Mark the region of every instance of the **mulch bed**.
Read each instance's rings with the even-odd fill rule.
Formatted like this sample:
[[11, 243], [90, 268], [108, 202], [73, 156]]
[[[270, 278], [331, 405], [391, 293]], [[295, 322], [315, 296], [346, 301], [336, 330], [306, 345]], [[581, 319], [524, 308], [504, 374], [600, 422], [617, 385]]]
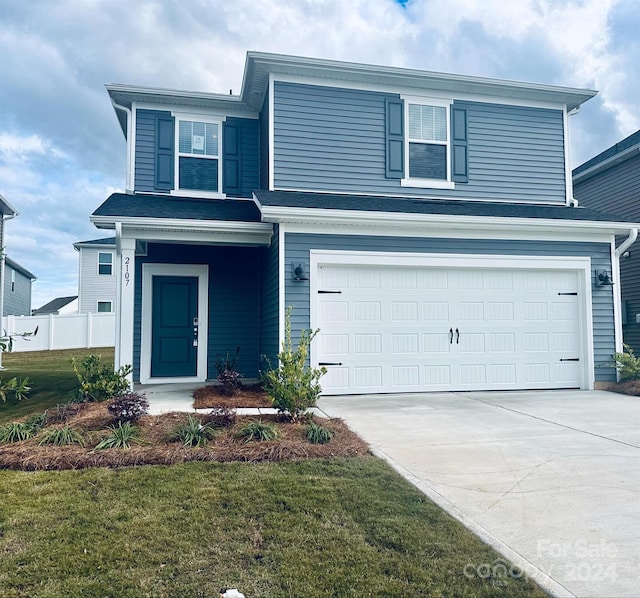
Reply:
[[635, 380], [633, 381], [623, 382], [610, 386], [608, 390], [624, 394], [636, 396], [640, 396], [640, 381]]
[[203, 409], [220, 407], [237, 408], [251, 408], [262, 407], [267, 408], [272, 407], [271, 401], [259, 385], [246, 386], [242, 386], [237, 394], [231, 396], [224, 394], [221, 386], [212, 385], [200, 388], [194, 391], [194, 408], [199, 409]]
[[[92, 450], [107, 433], [105, 427], [115, 422], [106, 409], [106, 403], [89, 403], [82, 405], [78, 413], [71, 413], [65, 423], [71, 426], [82, 434], [86, 443], [85, 447], [74, 445], [60, 447], [53, 445], [39, 446], [39, 438], [0, 445], [0, 469], [27, 470], [51, 470], [78, 469], [92, 467], [118, 467], [148, 464], [163, 465], [183, 463], [191, 461], [246, 462], [296, 460], [315, 458], [353, 457], [368, 454], [368, 445], [354, 433], [339, 419], [316, 419], [315, 421], [333, 432], [334, 436], [328, 444], [311, 444], [306, 438], [306, 421], [291, 423], [278, 416], [236, 416], [234, 423], [220, 430], [218, 435], [207, 446], [199, 448], [186, 448], [179, 442], [170, 441], [170, 435], [177, 426], [187, 421], [187, 413], [172, 413], [155, 416], [145, 416], [137, 422], [141, 429], [140, 442], [127, 449], [108, 449], [97, 451]], [[273, 423], [278, 431], [279, 439], [272, 441], [255, 441], [245, 442], [234, 437], [238, 428], [250, 421], [259, 419]], [[203, 423], [207, 421], [207, 415], [197, 415]]]

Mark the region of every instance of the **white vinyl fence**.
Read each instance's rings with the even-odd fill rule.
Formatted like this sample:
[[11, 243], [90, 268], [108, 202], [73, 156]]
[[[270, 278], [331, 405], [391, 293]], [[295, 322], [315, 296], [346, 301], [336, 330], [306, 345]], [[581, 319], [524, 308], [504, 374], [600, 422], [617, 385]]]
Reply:
[[115, 313], [74, 313], [76, 314], [24, 316], [7, 316], [2, 319], [3, 332], [7, 334], [19, 334], [25, 332], [32, 332], [38, 327], [37, 335], [26, 338], [14, 338], [13, 351], [17, 352], [62, 349], [115, 346]]

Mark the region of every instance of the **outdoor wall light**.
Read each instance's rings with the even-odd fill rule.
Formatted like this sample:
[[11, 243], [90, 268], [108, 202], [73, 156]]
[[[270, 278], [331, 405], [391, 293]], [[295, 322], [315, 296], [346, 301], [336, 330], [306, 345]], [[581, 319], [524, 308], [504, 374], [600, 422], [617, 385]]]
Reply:
[[609, 274], [606, 270], [601, 270], [603, 271], [595, 270], [595, 280], [597, 286], [609, 286], [614, 284]]
[[292, 277], [292, 281], [296, 282], [309, 280], [307, 274], [306, 276], [304, 265], [301, 263], [291, 263]]

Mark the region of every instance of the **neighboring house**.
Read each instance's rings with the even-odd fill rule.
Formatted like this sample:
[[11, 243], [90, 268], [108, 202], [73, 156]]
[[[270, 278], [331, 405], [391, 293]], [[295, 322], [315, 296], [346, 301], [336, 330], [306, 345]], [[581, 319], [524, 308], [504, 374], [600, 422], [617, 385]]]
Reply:
[[4, 297], [3, 316], [14, 315], [18, 316], [23, 315], [27, 316], [31, 314], [32, 283], [37, 279], [33, 274], [8, 257], [5, 257], [4, 284]]
[[216, 376], [216, 356], [240, 347], [238, 369], [247, 377], [257, 377], [266, 355], [273, 365], [285, 332], [285, 316], [290, 305], [293, 342], [303, 329], [321, 329], [312, 346], [310, 364], [328, 368], [321, 384], [326, 395], [425, 391], [590, 388], [613, 381], [612, 353], [622, 345], [615, 287], [601, 282], [617, 270], [618, 252], [611, 249], [615, 234], [627, 238], [640, 224], [573, 205], [568, 139], [570, 115], [596, 91], [251, 52], [247, 54], [240, 96], [116, 85], [106, 86], [127, 141], [126, 193], [113, 193], [90, 217], [98, 228], [115, 230], [117, 293], [116, 365], [132, 364], [134, 381], [149, 382], [203, 381]]
[[5, 247], [4, 226], [5, 220], [13, 219], [19, 214], [15, 208], [0, 194], [0, 314], [4, 314], [5, 277], [5, 268], [3, 264], [6, 259], [3, 248]]
[[79, 313], [103, 313], [114, 312], [116, 308], [116, 293], [115, 254], [116, 246], [114, 237], [111, 237], [75, 243], [74, 247], [79, 253], [78, 296]]
[[32, 315], [58, 315], [69, 314], [78, 312], [78, 296], [71, 296], [69, 297], [62, 297], [54, 299], [38, 309], [33, 310]]
[[[640, 130], [639, 130], [573, 170], [574, 195], [585, 207], [600, 209], [636, 221], [640, 221]], [[614, 284], [620, 283], [622, 306], [621, 313], [624, 341], [631, 346], [636, 353], [640, 355], [640, 244], [635, 244], [620, 260], [620, 274], [614, 273]]]

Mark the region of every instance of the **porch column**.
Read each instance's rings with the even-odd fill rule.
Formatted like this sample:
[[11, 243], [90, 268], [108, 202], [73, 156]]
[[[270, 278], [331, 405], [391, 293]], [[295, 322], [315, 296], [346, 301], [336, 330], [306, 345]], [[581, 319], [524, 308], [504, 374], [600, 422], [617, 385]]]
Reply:
[[[115, 363], [116, 368], [127, 365], [133, 365], [134, 324], [135, 254], [136, 239], [120, 238], [117, 254], [118, 269], [117, 286], [117, 294], [118, 302], [116, 314], [116, 330]], [[133, 383], [133, 373], [128, 378]]]

